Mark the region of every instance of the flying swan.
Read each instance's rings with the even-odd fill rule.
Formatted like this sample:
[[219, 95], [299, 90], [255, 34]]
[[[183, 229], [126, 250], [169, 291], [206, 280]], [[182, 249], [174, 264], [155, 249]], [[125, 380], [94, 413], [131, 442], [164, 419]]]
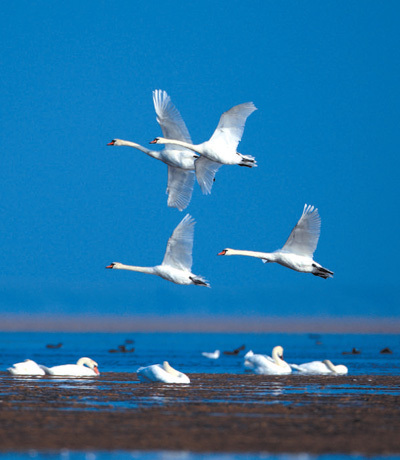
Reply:
[[333, 277], [333, 272], [323, 267], [313, 260], [313, 254], [316, 249], [320, 233], [321, 220], [317, 209], [312, 206], [305, 204], [303, 213], [297, 224], [292, 231], [283, 248], [272, 253], [259, 252], [226, 248], [217, 255], [240, 255], [260, 258], [264, 263], [275, 262], [296, 271], [307, 273], [312, 273], [313, 275], [321, 277], [325, 279]]
[[[133, 142], [119, 139], [114, 139], [106, 145], [113, 146], [128, 146], [140, 150], [148, 155], [165, 163], [168, 167], [168, 183], [166, 192], [168, 196], [167, 206], [177, 208], [181, 211], [189, 205], [192, 195], [195, 176], [195, 159], [199, 157], [190, 150], [178, 145], [167, 145], [162, 151], [154, 151]], [[157, 119], [165, 138], [172, 138], [191, 143], [190, 135], [183, 119], [178, 111], [171, 101], [170, 96], [164, 91], [156, 89], [153, 93], [153, 101]], [[209, 180], [212, 186], [214, 174]]]
[[49, 368], [42, 366], [45, 371], [46, 375], [58, 376], [75, 377], [97, 376], [101, 374], [98, 369], [98, 365], [95, 361], [87, 357], [83, 357], [78, 360], [76, 364], [70, 364], [54, 366]]
[[257, 374], [266, 375], [272, 374], [277, 375], [290, 374], [292, 370], [289, 364], [283, 360], [283, 348], [280, 346], [275, 346], [272, 351], [272, 358], [266, 355], [259, 354], [255, 354], [250, 350], [244, 357], [244, 367], [249, 370], [253, 373]]
[[181, 384], [190, 383], [189, 377], [183, 373], [182, 373], [171, 367], [167, 361], [164, 361], [162, 365], [158, 364], [151, 365], [146, 367], [140, 367], [137, 371], [138, 377], [141, 382], [152, 382], [175, 383], [179, 383]]
[[192, 262], [192, 253], [195, 221], [188, 213], [177, 226], [168, 241], [166, 251], [163, 262], [159, 265], [152, 267], [141, 267], [121, 264], [123, 263], [114, 262], [107, 266], [108, 269], [122, 269], [155, 275], [177, 284], [188, 285], [192, 284], [210, 287], [209, 283], [201, 276], [195, 275], [191, 272]]
[[253, 111], [257, 110], [252, 102], [248, 102], [233, 107], [229, 110], [221, 115], [218, 126], [209, 140], [200, 144], [194, 145], [189, 142], [174, 138], [170, 138], [156, 137], [150, 144], [172, 144], [181, 146], [199, 153], [202, 157], [195, 159], [195, 167], [197, 180], [204, 194], [210, 193], [215, 174], [221, 165], [236, 165], [250, 167], [256, 166], [256, 162], [254, 157], [249, 155], [242, 155], [236, 151], [238, 145], [242, 137], [246, 120]]
[[12, 367], [8, 368], [7, 371], [12, 375], [45, 375], [45, 372], [43, 368], [34, 361], [29, 359], [26, 359], [25, 361], [13, 364]]
[[335, 365], [329, 360], [322, 361], [316, 361], [305, 363], [299, 365], [293, 364], [289, 364], [292, 368], [302, 373], [309, 374], [333, 374], [342, 375], [348, 373], [348, 368], [344, 365]]

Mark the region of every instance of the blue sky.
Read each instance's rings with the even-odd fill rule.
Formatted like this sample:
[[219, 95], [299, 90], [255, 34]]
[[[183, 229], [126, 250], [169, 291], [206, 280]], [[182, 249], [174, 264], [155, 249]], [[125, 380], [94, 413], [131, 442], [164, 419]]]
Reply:
[[[2, 5], [0, 64], [2, 121], [0, 126], [2, 142], [0, 248], [3, 260], [0, 282], [0, 305], [2, 313], [103, 314], [183, 314], [263, 316], [368, 315], [398, 316], [399, 292], [397, 271], [399, 214], [399, 66], [400, 33], [398, 26], [400, 7], [397, 1], [275, 1], [129, 2], [31, 2], [23, 0]], [[224, 166], [219, 170], [211, 196], [203, 196], [197, 184], [188, 211], [196, 220], [193, 272], [207, 277], [213, 289], [172, 285], [157, 277], [103, 268], [112, 261], [148, 266], [161, 263], [169, 235], [185, 214], [166, 206], [167, 166], [133, 149], [105, 145], [115, 137], [146, 144], [160, 133], [152, 103], [152, 89], [165, 89], [181, 113], [196, 144], [210, 138], [222, 112], [239, 103], [252, 101], [259, 109], [249, 117], [238, 151], [255, 156], [260, 167], [252, 169]], [[323, 229], [314, 259], [336, 273], [333, 279], [325, 280], [248, 258], [215, 256], [225, 247], [266, 251], [280, 249], [300, 216], [305, 202], [319, 207]]]

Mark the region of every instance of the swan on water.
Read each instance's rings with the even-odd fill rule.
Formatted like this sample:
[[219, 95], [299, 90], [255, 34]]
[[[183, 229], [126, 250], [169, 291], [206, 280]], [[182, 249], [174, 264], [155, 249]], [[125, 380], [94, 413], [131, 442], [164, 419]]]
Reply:
[[45, 375], [45, 372], [43, 368], [34, 361], [29, 359], [26, 359], [25, 361], [13, 364], [12, 367], [8, 368], [7, 370], [10, 374], [15, 375]]
[[292, 231], [283, 248], [272, 253], [260, 252], [245, 250], [238, 250], [226, 248], [217, 255], [240, 255], [260, 258], [265, 263], [275, 262], [293, 270], [306, 273], [311, 273], [316, 276], [321, 277], [325, 279], [333, 277], [333, 272], [323, 267], [318, 263], [313, 260], [313, 255], [316, 249], [320, 233], [321, 220], [318, 213], [318, 209], [306, 204], [304, 207], [303, 213], [297, 224]]
[[272, 359], [270, 356], [259, 354], [254, 354], [252, 350], [246, 353], [244, 357], [244, 367], [253, 373], [258, 374], [266, 375], [271, 374], [290, 374], [292, 371], [290, 365], [283, 360], [283, 348], [280, 346], [275, 346], [272, 351]]
[[[167, 145], [160, 151], [151, 150], [134, 142], [118, 139], [114, 139], [106, 145], [113, 146], [128, 146], [140, 150], [148, 155], [165, 163], [168, 167], [168, 183], [166, 192], [168, 196], [167, 206], [178, 208], [181, 211], [189, 205], [192, 195], [195, 178], [195, 159], [200, 157], [192, 151], [179, 145]], [[158, 122], [165, 138], [172, 138], [191, 143], [190, 135], [183, 119], [178, 111], [171, 101], [170, 96], [164, 91], [156, 89], [153, 93], [153, 100]], [[208, 180], [210, 183], [210, 192], [212, 186], [214, 175], [210, 171]]]
[[348, 368], [344, 365], [335, 365], [329, 360], [322, 361], [314, 361], [298, 365], [294, 364], [289, 364], [293, 369], [298, 371], [302, 373], [313, 374], [340, 374], [340, 375], [348, 373]]
[[246, 121], [249, 115], [257, 109], [252, 102], [248, 102], [233, 107], [229, 110], [221, 115], [218, 126], [209, 140], [200, 144], [193, 144], [189, 142], [174, 138], [157, 137], [149, 144], [172, 144], [182, 146], [200, 154], [202, 156], [195, 160], [196, 177], [203, 193], [210, 193], [211, 188], [215, 174], [221, 165], [236, 165], [250, 167], [256, 166], [256, 162], [254, 157], [250, 155], [243, 155], [236, 150], [239, 143], [242, 137]]
[[210, 359], [218, 359], [220, 356], [220, 350], [216, 350], [213, 352], [202, 352], [202, 356], [203, 356]]
[[155, 275], [177, 284], [188, 285], [192, 284], [210, 287], [209, 283], [202, 277], [198, 275], [194, 275], [191, 271], [192, 263], [192, 253], [195, 221], [188, 213], [177, 226], [168, 241], [166, 251], [163, 262], [159, 265], [151, 267], [143, 267], [127, 265], [118, 262], [114, 262], [107, 266], [108, 269], [121, 269], [128, 270]]
[[44, 366], [42, 367], [47, 375], [57, 376], [76, 377], [95, 376], [100, 375], [98, 368], [98, 364], [90, 358], [86, 357], [83, 357], [78, 360], [76, 364], [68, 364], [55, 366], [48, 368]]
[[137, 371], [138, 378], [142, 382], [152, 382], [175, 383], [182, 383], [180, 384], [190, 383], [189, 377], [183, 373], [182, 373], [171, 367], [167, 361], [164, 361], [162, 365], [158, 364], [151, 365], [146, 367], [140, 367]]

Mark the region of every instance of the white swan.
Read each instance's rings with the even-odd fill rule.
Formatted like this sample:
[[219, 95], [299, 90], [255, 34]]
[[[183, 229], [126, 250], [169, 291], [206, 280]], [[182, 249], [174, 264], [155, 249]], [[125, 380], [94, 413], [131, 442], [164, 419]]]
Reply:
[[344, 365], [335, 365], [329, 360], [322, 361], [316, 361], [305, 363], [299, 365], [293, 364], [289, 364], [292, 368], [302, 373], [311, 374], [338, 374], [342, 375], [348, 373], [348, 368]]
[[283, 348], [280, 346], [275, 346], [272, 351], [272, 358], [266, 355], [259, 354], [255, 354], [250, 350], [244, 357], [244, 367], [252, 372], [256, 374], [260, 374], [264, 375], [273, 374], [277, 375], [284, 374], [290, 374], [292, 371], [290, 365], [283, 360]]
[[248, 102], [233, 107], [221, 116], [218, 125], [211, 138], [207, 141], [197, 145], [177, 139], [157, 137], [150, 143], [179, 145], [194, 151], [202, 155], [195, 162], [196, 176], [203, 193], [210, 193], [215, 174], [222, 164], [252, 167], [256, 166], [256, 162], [253, 156], [240, 154], [236, 150], [243, 134], [245, 123], [247, 118], [256, 108], [252, 102]]
[[192, 262], [192, 253], [195, 221], [188, 213], [177, 226], [168, 241], [166, 251], [163, 262], [159, 265], [152, 267], [142, 267], [126, 265], [116, 262], [114, 262], [105, 268], [114, 269], [122, 269], [155, 275], [177, 284], [188, 285], [192, 284], [210, 287], [207, 281], [201, 276], [195, 275], [191, 272]]
[[7, 369], [8, 372], [13, 375], [45, 375], [45, 371], [42, 367], [32, 360], [28, 359], [25, 360], [25, 361], [13, 364], [13, 366]]
[[214, 359], [214, 360], [219, 358], [220, 356], [220, 350], [216, 350], [213, 352], [202, 352], [202, 356], [203, 356], [210, 359]]
[[313, 275], [321, 277], [325, 279], [333, 277], [333, 272], [323, 267], [313, 260], [313, 254], [317, 246], [320, 233], [321, 220], [317, 209], [306, 204], [304, 207], [303, 213], [297, 224], [292, 231], [283, 248], [272, 253], [259, 252], [226, 248], [217, 255], [240, 255], [254, 257], [262, 259], [264, 263], [275, 262], [296, 271], [307, 273], [312, 273]]
[[55, 366], [48, 368], [44, 366], [42, 367], [47, 375], [57, 376], [76, 377], [95, 376], [100, 375], [98, 368], [98, 364], [93, 360], [87, 357], [83, 357], [78, 360], [76, 364], [70, 364]]
[[[168, 183], [166, 192], [168, 196], [167, 206], [178, 208], [181, 211], [189, 205], [191, 199], [195, 177], [195, 159], [199, 157], [190, 150], [178, 145], [167, 145], [162, 151], [156, 151], [150, 150], [136, 143], [119, 139], [113, 139], [108, 145], [132, 147], [141, 151], [152, 157], [161, 161], [168, 165]], [[171, 101], [170, 96], [164, 91], [156, 89], [153, 93], [153, 100], [158, 122], [165, 137], [170, 138], [178, 139], [185, 142], [192, 143], [191, 138], [184, 121], [176, 108]], [[209, 180], [213, 182], [214, 174]]]
[[158, 364], [152, 365], [145, 367], [140, 367], [137, 371], [138, 377], [141, 382], [152, 382], [175, 383], [182, 383], [180, 384], [190, 383], [190, 380], [188, 376], [178, 371], [171, 367], [167, 361], [163, 361], [163, 365]]

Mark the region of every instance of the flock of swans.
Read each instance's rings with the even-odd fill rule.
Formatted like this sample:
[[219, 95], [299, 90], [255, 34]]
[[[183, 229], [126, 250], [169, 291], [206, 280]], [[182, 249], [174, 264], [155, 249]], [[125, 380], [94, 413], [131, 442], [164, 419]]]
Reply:
[[86, 357], [83, 357], [78, 360], [76, 364], [69, 364], [54, 366], [49, 368], [43, 365], [37, 364], [34, 360], [26, 359], [25, 361], [13, 364], [14, 365], [6, 370], [12, 375], [39, 376], [50, 375], [48, 376], [69, 377], [88, 377], [100, 375], [98, 368], [98, 364], [90, 358]]
[[[181, 211], [189, 205], [196, 176], [196, 178], [204, 195], [211, 193], [214, 177], [221, 165], [236, 165], [250, 167], [257, 166], [255, 158], [249, 155], [243, 155], [236, 150], [241, 139], [248, 116], [257, 109], [252, 102], [240, 104], [223, 113], [215, 131], [209, 140], [199, 144], [192, 144], [189, 132], [180, 114], [165, 91], [155, 89], [153, 96], [155, 112], [164, 137], [157, 137], [150, 143], [166, 145], [161, 151], [150, 150], [136, 143], [119, 139], [114, 139], [106, 145], [133, 147], [167, 164], [168, 168], [167, 202], [168, 206], [177, 208]], [[320, 233], [321, 221], [317, 208], [306, 204], [300, 218], [282, 249], [270, 253], [226, 248], [217, 255], [239, 255], [259, 258], [265, 263], [274, 262], [296, 271], [312, 274], [325, 279], [333, 276], [333, 272], [323, 267], [312, 259], [316, 249]], [[162, 264], [151, 267], [140, 267], [114, 262], [105, 267], [111, 269], [122, 269], [156, 275], [174, 283], [184, 285], [191, 284], [210, 287], [209, 283], [202, 277], [192, 273], [192, 254], [195, 222], [188, 213], [177, 226], [168, 241], [165, 255]]]

